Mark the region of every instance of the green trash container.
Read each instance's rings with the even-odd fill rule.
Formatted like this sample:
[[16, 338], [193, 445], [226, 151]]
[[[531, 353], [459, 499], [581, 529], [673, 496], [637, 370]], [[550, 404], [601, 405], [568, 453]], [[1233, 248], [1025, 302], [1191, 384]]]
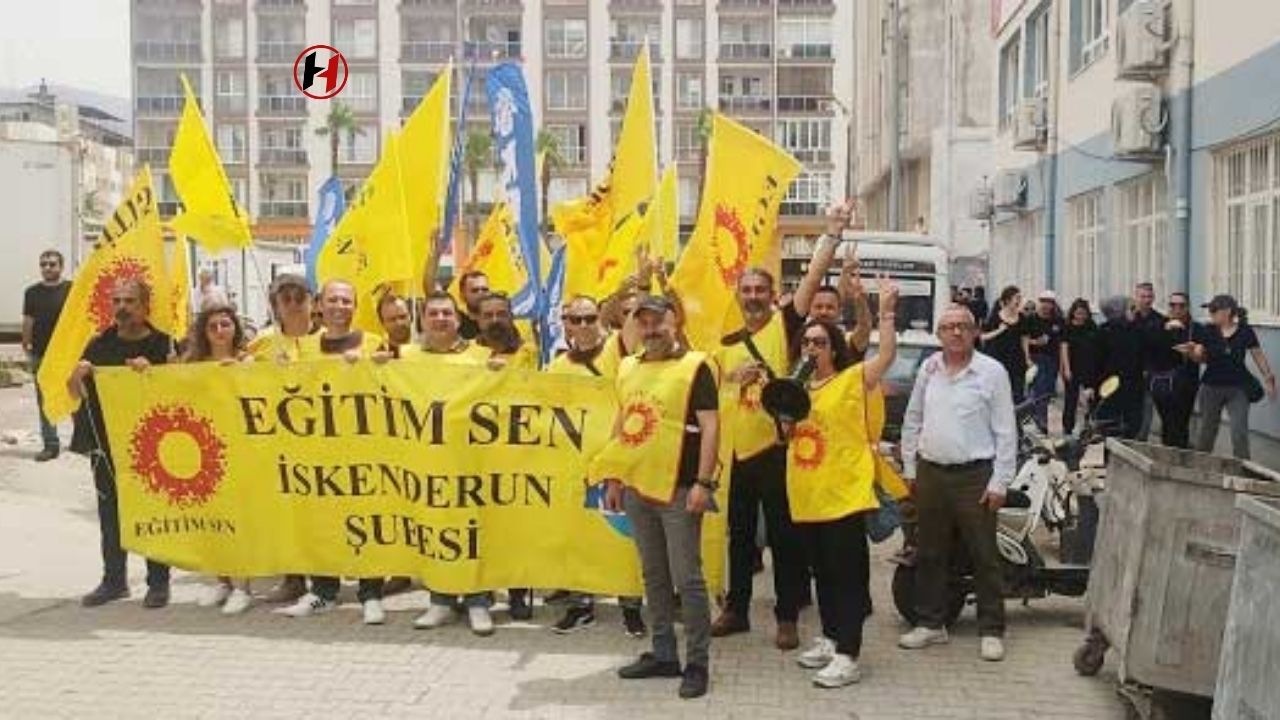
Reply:
[[1241, 497], [1236, 500], [1242, 523], [1241, 537], [1223, 643], [1213, 709], [1213, 720], [1267, 720], [1280, 717], [1280, 574], [1280, 501]]

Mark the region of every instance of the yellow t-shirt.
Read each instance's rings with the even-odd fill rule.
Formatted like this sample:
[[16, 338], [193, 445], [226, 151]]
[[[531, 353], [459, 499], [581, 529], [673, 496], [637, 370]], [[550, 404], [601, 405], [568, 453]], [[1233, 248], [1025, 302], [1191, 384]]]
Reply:
[[294, 336], [286, 335], [274, 326], [261, 331], [247, 346], [248, 353], [253, 356], [256, 361], [274, 361], [279, 360], [294, 361], [298, 360], [301, 354], [303, 344], [310, 335]]
[[[325, 353], [321, 351], [321, 342], [325, 336], [325, 331], [322, 330], [304, 338], [300, 346], [299, 359], [304, 360], [311, 360], [335, 357], [339, 354]], [[360, 358], [367, 359], [383, 347], [384, 341], [381, 335], [361, 330], [361, 337], [359, 349]]]
[[489, 350], [473, 342], [462, 340], [452, 351], [438, 352], [427, 350], [417, 344], [409, 344], [400, 346], [400, 359], [414, 362], [429, 363], [478, 365], [485, 364], [490, 354]]

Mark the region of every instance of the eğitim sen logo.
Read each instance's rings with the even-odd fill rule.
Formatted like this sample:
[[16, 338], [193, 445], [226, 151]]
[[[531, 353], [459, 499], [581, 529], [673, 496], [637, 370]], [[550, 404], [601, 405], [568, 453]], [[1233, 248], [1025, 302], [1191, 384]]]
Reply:
[[293, 71], [295, 84], [302, 93], [311, 99], [324, 100], [334, 97], [344, 88], [348, 78], [348, 66], [344, 56], [335, 48], [329, 45], [317, 44], [304, 49], [295, 60]]
[[212, 421], [185, 404], [154, 406], [139, 420], [130, 437], [129, 452], [132, 470], [137, 474], [147, 492], [162, 497], [174, 508], [188, 508], [205, 504], [213, 497], [226, 472], [228, 446], [215, 430]]

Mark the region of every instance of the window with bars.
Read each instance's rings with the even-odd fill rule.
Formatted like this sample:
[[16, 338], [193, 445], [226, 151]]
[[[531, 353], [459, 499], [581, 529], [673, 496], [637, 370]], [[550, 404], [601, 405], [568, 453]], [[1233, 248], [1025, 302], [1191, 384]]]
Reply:
[[1111, 285], [1111, 290], [1119, 294], [1126, 294], [1139, 282], [1152, 282], [1157, 297], [1163, 297], [1168, 283], [1167, 270], [1169, 224], [1167, 179], [1161, 170], [1117, 185], [1118, 217], [1118, 241], [1116, 245], [1115, 280]]
[[1110, 20], [1109, 0], [1071, 0], [1070, 5], [1069, 68], [1072, 74], [1078, 73], [1104, 55], [1108, 47], [1109, 39], [1108, 25]]
[[702, 142], [696, 123], [676, 123], [675, 128], [675, 160], [683, 162], [697, 162], [701, 160]]
[[546, 20], [545, 32], [546, 46], [546, 54], [548, 58], [576, 59], [587, 58], [587, 19], [575, 18], [553, 18]]
[[799, 160], [804, 163], [831, 162], [831, 121], [827, 119], [780, 119], [777, 126], [776, 137], [778, 144]]
[[576, 124], [547, 124], [545, 130], [556, 138], [560, 155], [568, 165], [576, 166], [585, 164], [587, 156], [587, 133], [585, 124], [578, 123]]
[[1216, 154], [1213, 186], [1215, 229], [1211, 237], [1212, 265], [1209, 293], [1227, 292], [1250, 310], [1250, 319], [1265, 318], [1275, 321], [1280, 316], [1280, 213], [1280, 132], [1230, 147]]
[[242, 124], [218, 124], [215, 131], [215, 139], [216, 149], [222, 162], [232, 164], [245, 162], [247, 145], [247, 127]]
[[1073, 297], [1082, 297], [1095, 304], [1101, 299], [1100, 269], [1101, 257], [1099, 251], [1102, 247], [1105, 235], [1105, 218], [1103, 210], [1103, 193], [1100, 189], [1070, 198], [1067, 202], [1068, 230], [1063, 249], [1063, 275], [1062, 290]]
[[704, 104], [704, 80], [701, 72], [687, 72], [683, 71], [675, 73], [676, 91], [676, 107], [683, 110], [700, 109]]

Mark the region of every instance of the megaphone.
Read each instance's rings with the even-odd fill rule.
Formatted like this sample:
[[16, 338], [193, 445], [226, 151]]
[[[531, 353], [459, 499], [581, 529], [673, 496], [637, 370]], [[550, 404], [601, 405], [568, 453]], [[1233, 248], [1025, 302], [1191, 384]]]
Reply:
[[805, 384], [816, 368], [816, 357], [806, 356], [790, 377], [772, 379], [762, 388], [761, 401], [763, 409], [780, 423], [794, 423], [806, 418], [812, 406]]

